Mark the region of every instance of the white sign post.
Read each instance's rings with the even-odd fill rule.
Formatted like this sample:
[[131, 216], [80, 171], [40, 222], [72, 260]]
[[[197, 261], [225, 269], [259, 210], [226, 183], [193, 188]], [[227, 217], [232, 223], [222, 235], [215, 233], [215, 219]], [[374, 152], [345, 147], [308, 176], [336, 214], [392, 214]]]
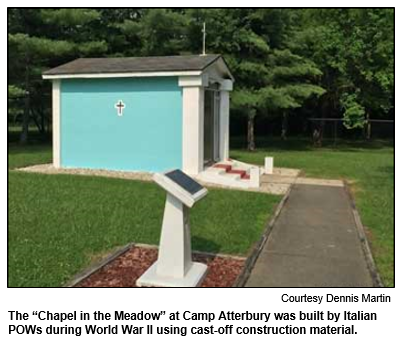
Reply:
[[273, 157], [265, 157], [265, 174], [273, 174]]
[[202, 282], [207, 270], [207, 266], [203, 264], [192, 261], [189, 216], [189, 210], [195, 203], [206, 195], [208, 191], [190, 177], [179, 170], [175, 170], [160, 174], [155, 174], [153, 179], [159, 185], [167, 191], [166, 202], [162, 227], [158, 259], [136, 282], [137, 286], [185, 287], [196, 287]]

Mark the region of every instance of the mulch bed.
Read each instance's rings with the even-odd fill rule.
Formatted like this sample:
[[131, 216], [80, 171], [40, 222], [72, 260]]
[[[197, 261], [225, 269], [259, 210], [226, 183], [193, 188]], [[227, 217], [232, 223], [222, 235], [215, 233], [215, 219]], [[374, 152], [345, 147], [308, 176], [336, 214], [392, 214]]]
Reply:
[[[158, 250], [155, 248], [133, 246], [126, 252], [88, 277], [77, 284], [76, 287], [136, 287], [136, 281], [157, 259]], [[193, 261], [201, 262], [208, 265], [208, 272], [201, 286], [202, 287], [232, 287], [243, 269], [245, 260], [224, 256], [214, 256], [209, 254], [199, 253], [193, 253]]]

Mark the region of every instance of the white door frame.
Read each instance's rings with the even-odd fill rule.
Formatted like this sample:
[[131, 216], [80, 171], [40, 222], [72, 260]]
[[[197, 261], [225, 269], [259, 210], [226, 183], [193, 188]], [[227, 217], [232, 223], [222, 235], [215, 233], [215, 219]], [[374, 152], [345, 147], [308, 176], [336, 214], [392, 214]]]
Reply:
[[[179, 86], [182, 87], [183, 110], [182, 151], [182, 170], [189, 175], [197, 175], [204, 170], [204, 96], [205, 89], [209, 84], [209, 78], [208, 74], [203, 74], [199, 76], [189, 76], [179, 77]], [[217, 146], [220, 149], [214, 153], [219, 156], [220, 161], [229, 159], [229, 93], [233, 88], [233, 81], [229, 79], [222, 80], [216, 80], [220, 85], [219, 90], [220, 97], [218, 110], [219, 116], [218, 120], [219, 128], [219, 133]]]
[[203, 171], [204, 159], [204, 154], [203, 150], [204, 144], [204, 87], [208, 86], [208, 75], [204, 74], [200, 76], [179, 77], [179, 86], [182, 87], [183, 110], [182, 137], [182, 170], [189, 175], [196, 175]]
[[233, 84], [232, 80], [222, 80], [220, 86], [220, 108], [219, 115], [220, 113], [219, 121], [220, 126], [219, 149], [219, 156], [221, 161], [227, 161], [229, 158], [229, 124], [230, 101], [229, 94], [233, 89]]
[[[214, 93], [213, 100], [213, 123], [212, 127], [213, 133], [213, 143], [212, 147], [213, 147], [212, 151], [213, 153], [212, 157], [214, 162], [217, 162], [221, 159], [220, 154], [220, 144], [221, 132], [220, 128], [221, 124], [220, 115], [221, 100], [221, 96], [220, 89], [206, 87], [203, 91], [211, 91]], [[204, 114], [204, 123], [205, 121], [205, 112]], [[205, 155], [204, 158], [205, 160]]]

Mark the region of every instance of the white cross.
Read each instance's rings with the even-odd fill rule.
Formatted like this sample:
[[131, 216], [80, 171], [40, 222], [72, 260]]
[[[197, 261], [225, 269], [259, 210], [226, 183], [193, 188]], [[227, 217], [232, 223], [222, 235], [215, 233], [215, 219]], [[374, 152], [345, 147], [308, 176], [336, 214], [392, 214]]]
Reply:
[[115, 105], [116, 110], [117, 108], [118, 116], [122, 116], [123, 114], [123, 110], [125, 107], [125, 105], [122, 100], [119, 100]]

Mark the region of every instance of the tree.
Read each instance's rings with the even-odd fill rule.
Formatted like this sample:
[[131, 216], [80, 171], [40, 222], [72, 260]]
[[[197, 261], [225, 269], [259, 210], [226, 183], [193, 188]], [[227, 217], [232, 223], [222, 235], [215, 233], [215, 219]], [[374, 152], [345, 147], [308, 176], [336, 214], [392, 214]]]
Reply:
[[243, 54], [239, 54], [234, 68], [237, 81], [241, 86], [240, 90], [236, 90], [233, 94], [232, 100], [234, 108], [246, 111], [248, 123], [248, 150], [252, 151], [255, 149], [254, 132], [255, 116], [260, 113], [268, 117], [272, 112], [281, 111], [283, 118], [283, 125], [282, 136], [286, 138], [288, 112], [303, 105], [306, 100], [312, 97], [317, 97], [323, 94], [324, 90], [315, 83], [322, 73], [313, 62], [291, 52], [288, 48], [288, 41], [291, 28], [291, 13], [287, 11], [263, 9], [256, 11], [242, 11], [243, 17], [239, 20], [247, 26], [237, 33], [237, 41]]
[[308, 98], [321, 95], [324, 91], [313, 82], [323, 73], [310, 61], [290, 52], [287, 47], [292, 25], [293, 13], [286, 10], [274, 9], [239, 9], [235, 10], [215, 9], [204, 10], [198, 9], [187, 12], [191, 16], [188, 36], [191, 42], [190, 46], [196, 51], [201, 48], [201, 23], [206, 22], [208, 31], [207, 38], [207, 51], [213, 53], [223, 53], [237, 81], [236, 90], [231, 94], [232, 109], [246, 116], [247, 122], [247, 148], [252, 152], [255, 148], [255, 120], [258, 114], [269, 116], [269, 112], [282, 111], [286, 123], [288, 111], [300, 107]]
[[323, 72], [321, 83], [326, 92], [321, 101], [323, 117], [328, 117], [331, 111], [339, 115], [343, 114], [344, 124], [347, 128], [362, 127], [366, 125], [371, 113], [382, 115], [387, 115], [388, 111], [393, 108], [393, 76], [394, 59], [393, 50], [394, 46], [393, 35], [393, 9], [312, 9], [301, 12], [300, 27], [296, 32], [294, 45], [298, 53], [314, 61]]
[[282, 119], [283, 117], [281, 138], [286, 140], [288, 123], [288, 113], [292, 110], [303, 106], [306, 100], [314, 97], [316, 98], [322, 95], [325, 91], [322, 87], [318, 86], [317, 82], [322, 75], [322, 73], [312, 61], [292, 53], [287, 49], [283, 50], [274, 50], [269, 60], [269, 71], [271, 72], [269, 78], [269, 86], [262, 91], [265, 96], [266, 107], [271, 110], [278, 110], [282, 112]]
[[267, 95], [262, 93], [262, 89], [267, 86], [270, 73], [269, 68], [266, 64], [271, 52], [269, 35], [274, 34], [274, 44], [278, 44], [282, 35], [280, 29], [286, 23], [281, 19], [285, 13], [279, 10], [225, 9], [194, 9], [187, 12], [190, 17], [190, 24], [188, 34], [190, 45], [195, 52], [201, 52], [201, 34], [202, 22], [207, 24], [207, 52], [223, 54], [233, 73], [237, 82], [236, 89], [231, 96], [231, 106], [234, 111], [238, 111], [247, 118], [247, 148], [252, 151], [255, 149], [254, 129], [256, 115], [265, 107]]
[[184, 34], [187, 22], [185, 17], [180, 11], [165, 9], [149, 9], [139, 12], [137, 17], [133, 19], [128, 19], [118, 26], [129, 40], [136, 43], [137, 51], [138, 55], [149, 56], [178, 55], [184, 47]]
[[[355, 125], [356, 118], [362, 109], [367, 129], [367, 138], [369, 139], [371, 135], [370, 113], [387, 113], [393, 106], [394, 72], [393, 10], [391, 9], [357, 9], [348, 11], [347, 16], [338, 16], [338, 25], [345, 30], [346, 38], [346, 52], [347, 72], [350, 80], [354, 88], [350, 91], [351, 99], [356, 101], [357, 105], [363, 108], [356, 108], [357, 114], [350, 112], [353, 108], [349, 109], [345, 108], [345, 117], [351, 126]], [[349, 34], [349, 29], [353, 32]]]
[[34, 86], [39, 83], [37, 81], [40, 67], [34, 67], [34, 65], [40, 63], [40, 58], [43, 57], [58, 54], [62, 55], [72, 50], [71, 46], [68, 42], [62, 41], [53, 42], [47, 39], [31, 37], [26, 34], [10, 34], [8, 38], [9, 43], [9, 47], [14, 48], [13, 54], [16, 54], [23, 59], [15, 61], [13, 65], [17, 66], [22, 65], [15, 72], [23, 75], [21, 88], [24, 92], [24, 110], [22, 124], [22, 131], [20, 141], [22, 143], [26, 143], [28, 139], [28, 129], [30, 118], [30, 114], [33, 118], [32, 111], [33, 106], [31, 102], [35, 98], [36, 90]]
[[44, 133], [46, 121], [51, 120], [49, 84], [41, 79], [41, 72], [47, 68], [56, 66], [78, 57], [132, 56], [200, 54], [202, 47], [202, 26], [205, 21], [207, 27], [206, 52], [223, 54], [236, 79], [235, 90], [231, 95], [231, 112], [243, 116], [247, 123], [248, 150], [255, 150], [255, 122], [257, 118], [283, 118], [281, 136], [286, 138], [288, 121], [294, 116], [305, 113], [309, 115], [320, 113], [322, 117], [343, 117], [346, 128], [366, 127], [370, 135], [370, 125], [367, 121], [371, 115], [386, 117], [393, 109], [394, 74], [393, 9], [252, 9], [248, 8], [228, 9], [106, 9], [25, 9], [17, 8], [8, 11], [9, 92], [19, 91], [19, 97], [11, 99], [16, 102], [9, 112], [22, 120], [21, 142], [27, 142], [29, 123], [34, 122], [40, 131]]
[[[130, 22], [139, 20], [144, 10], [137, 8], [110, 8], [106, 9], [99, 9], [100, 16], [99, 23], [93, 30], [95, 37], [108, 43], [108, 56], [135, 56], [140, 54], [140, 48], [141, 44], [135, 33], [132, 35], [127, 35], [123, 30], [123, 25], [126, 21], [130, 21]], [[135, 36], [135, 41], [130, 39]]]
[[[91, 29], [87, 27], [93, 22], [99, 19], [99, 14], [96, 10], [78, 9], [13, 9], [9, 14], [8, 20], [9, 70], [9, 83], [24, 91], [24, 111], [22, 121], [21, 143], [26, 143], [28, 139], [28, 131], [30, 120], [34, 121], [41, 133], [45, 132], [45, 106], [49, 106], [49, 93], [45, 91], [46, 86], [41, 78], [41, 72], [47, 67], [56, 65], [79, 56], [99, 55], [106, 51], [107, 46], [104, 41], [92, 40]], [[48, 95], [48, 99], [43, 98]]]

